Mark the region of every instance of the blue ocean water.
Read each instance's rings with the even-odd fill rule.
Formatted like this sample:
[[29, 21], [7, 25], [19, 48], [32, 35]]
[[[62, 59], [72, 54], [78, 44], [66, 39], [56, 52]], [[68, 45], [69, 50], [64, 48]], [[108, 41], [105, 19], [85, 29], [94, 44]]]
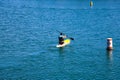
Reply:
[[[119, 80], [120, 78], [120, 48], [120, 0], [93, 0], [94, 4], [91, 9], [89, 5], [89, 0], [4, 0], [0, 0], [0, 80]], [[74, 38], [75, 40], [71, 42], [71, 44], [61, 49], [55, 47], [58, 42], [58, 38], [59, 34], [56, 30], [63, 32], [69, 36]], [[113, 43], [114, 51], [106, 51], [106, 39], [110, 37], [113, 38]]]

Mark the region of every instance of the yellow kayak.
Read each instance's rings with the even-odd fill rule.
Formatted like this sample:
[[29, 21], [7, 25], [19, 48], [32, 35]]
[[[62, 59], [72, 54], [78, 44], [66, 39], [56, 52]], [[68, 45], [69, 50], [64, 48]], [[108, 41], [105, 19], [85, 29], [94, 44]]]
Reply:
[[64, 42], [65, 43], [61, 45], [61, 44], [56, 45], [56, 47], [63, 47], [69, 44], [70, 44], [71, 40], [69, 39], [65, 39]]

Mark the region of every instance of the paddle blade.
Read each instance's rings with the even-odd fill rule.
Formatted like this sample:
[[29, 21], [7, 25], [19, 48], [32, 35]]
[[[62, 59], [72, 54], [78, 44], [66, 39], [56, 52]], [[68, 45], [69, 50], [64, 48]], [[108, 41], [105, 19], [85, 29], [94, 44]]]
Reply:
[[72, 40], [74, 40], [74, 38], [69, 38]]

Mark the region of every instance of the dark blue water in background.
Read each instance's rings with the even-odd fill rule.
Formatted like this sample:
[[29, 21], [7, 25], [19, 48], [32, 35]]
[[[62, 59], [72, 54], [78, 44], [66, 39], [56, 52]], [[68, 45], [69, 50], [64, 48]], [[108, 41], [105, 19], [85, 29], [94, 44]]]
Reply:
[[[0, 80], [119, 80], [120, 78], [120, 20], [120, 0], [94, 0], [94, 5], [91, 9], [89, 5], [89, 0], [0, 0]], [[55, 47], [58, 42], [57, 38], [58, 38], [59, 33], [55, 30], [59, 30], [65, 33], [69, 36], [75, 39], [71, 44], [61, 49]], [[113, 37], [113, 42], [114, 50], [110, 52], [106, 51], [106, 38]]]

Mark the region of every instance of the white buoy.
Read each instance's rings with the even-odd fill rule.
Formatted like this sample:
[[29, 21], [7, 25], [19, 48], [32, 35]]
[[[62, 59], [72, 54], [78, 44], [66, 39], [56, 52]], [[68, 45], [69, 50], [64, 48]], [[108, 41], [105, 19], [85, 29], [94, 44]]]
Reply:
[[113, 50], [113, 45], [112, 38], [107, 38], [107, 48], [105, 49], [109, 50]]

